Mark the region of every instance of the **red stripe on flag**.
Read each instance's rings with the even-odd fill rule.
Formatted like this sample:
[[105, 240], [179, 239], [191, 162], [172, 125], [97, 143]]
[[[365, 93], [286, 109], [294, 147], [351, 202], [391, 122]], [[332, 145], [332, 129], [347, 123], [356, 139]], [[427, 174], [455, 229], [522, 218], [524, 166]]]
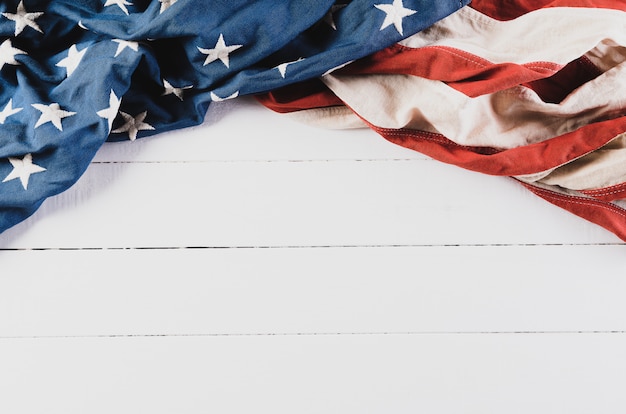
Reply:
[[493, 148], [462, 146], [451, 141], [442, 135], [415, 130], [405, 129], [391, 129], [381, 128], [368, 123], [370, 127], [391, 142], [420, 152], [440, 161], [456, 165], [463, 168], [492, 175], [514, 176], [532, 174], [545, 171], [562, 165], [586, 154], [604, 145], [626, 130], [626, 116], [616, 119], [590, 124], [580, 128], [575, 131], [552, 138], [545, 141], [505, 150], [498, 150]]
[[287, 113], [307, 109], [335, 106], [343, 106], [343, 102], [318, 79], [299, 83], [274, 90], [264, 94], [260, 94], [255, 96], [258, 101], [269, 109], [279, 113]]
[[520, 181], [526, 188], [538, 196], [551, 203], [600, 226], [610, 231], [626, 242], [626, 210], [608, 202], [600, 200], [591, 199], [580, 196], [567, 195], [534, 186]]
[[483, 58], [456, 48], [441, 46], [430, 46], [414, 49], [397, 44], [358, 61], [336, 73], [344, 75], [383, 74], [399, 74], [412, 75], [445, 82], [450, 86], [470, 97], [474, 97], [511, 88], [521, 84], [530, 87], [549, 102], [558, 102], [576, 88], [602, 74], [588, 59], [582, 57], [564, 66], [551, 62], [531, 62], [522, 64], [508, 63], [493, 63]]

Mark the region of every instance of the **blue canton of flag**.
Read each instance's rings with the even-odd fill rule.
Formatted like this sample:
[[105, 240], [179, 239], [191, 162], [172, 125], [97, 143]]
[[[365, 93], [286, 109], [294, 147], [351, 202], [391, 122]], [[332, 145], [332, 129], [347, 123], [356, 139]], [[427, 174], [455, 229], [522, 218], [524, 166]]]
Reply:
[[337, 2], [330, 0], [306, 1], [302, 0], [212, 1], [188, 0], [20, 0], [0, 2], [0, 226], [0, 232], [28, 217], [48, 197], [66, 190], [80, 177], [99, 148], [107, 140], [130, 140], [156, 133], [201, 123], [211, 102], [268, 91], [296, 82], [317, 77], [388, 46], [429, 26], [467, 4], [470, 0], [358, 0]]

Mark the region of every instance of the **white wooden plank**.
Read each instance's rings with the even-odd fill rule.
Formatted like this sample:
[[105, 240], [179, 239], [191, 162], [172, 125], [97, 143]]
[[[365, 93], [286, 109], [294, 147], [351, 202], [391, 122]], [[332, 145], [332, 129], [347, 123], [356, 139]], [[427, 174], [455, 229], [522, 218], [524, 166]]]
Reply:
[[76, 338], [0, 341], [0, 411], [13, 414], [45, 413], [49, 414], [168, 413], [248, 413], [255, 412], [290, 413], [499, 413], [524, 414], [533, 412], [583, 414], [592, 412], [621, 413], [626, 409], [626, 395], [623, 391], [626, 375], [626, 335], [514, 335], [408, 335], [250, 337]]
[[80, 182], [70, 190], [46, 202], [34, 218], [0, 235], [0, 248], [95, 247], [260, 246], [396, 245], [570, 243], [618, 242], [617, 237], [536, 197], [511, 180], [472, 173], [432, 161], [406, 160], [402, 161], [268, 162], [240, 162], [142, 163], [92, 165]]
[[291, 333], [388, 332], [626, 331], [626, 319], [624, 246], [538, 246], [502, 247], [474, 247], [227, 249], [28, 251], [0, 252], [0, 337], [39, 336]]
[[357, 130], [334, 130], [317, 128], [296, 122], [263, 107], [251, 97], [242, 97], [236, 99], [212, 104], [207, 114], [205, 122], [200, 126], [165, 133], [130, 142], [107, 143], [96, 156], [95, 162], [126, 161], [134, 162], [147, 161], [266, 160], [316, 160], [357, 159], [426, 159], [423, 155], [390, 143], [374, 132], [365, 128]]

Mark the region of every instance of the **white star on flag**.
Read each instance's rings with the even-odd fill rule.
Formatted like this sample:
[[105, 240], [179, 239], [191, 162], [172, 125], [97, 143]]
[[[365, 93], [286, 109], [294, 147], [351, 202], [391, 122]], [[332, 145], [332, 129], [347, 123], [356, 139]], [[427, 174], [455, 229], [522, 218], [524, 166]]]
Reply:
[[382, 11], [386, 13], [385, 19], [380, 29], [380, 31], [393, 24], [398, 32], [403, 36], [402, 19], [405, 17], [415, 14], [417, 11], [406, 8], [404, 8], [402, 0], [393, 0], [393, 3], [391, 5], [387, 4], [378, 4], [374, 6]]
[[244, 45], [234, 45], [226, 46], [224, 39], [223, 34], [220, 34], [217, 43], [213, 49], [206, 49], [197, 47], [200, 52], [204, 54], [208, 55], [203, 65], [204, 66], [218, 59], [228, 68], [229, 66], [229, 54], [243, 46]]
[[7, 158], [14, 168], [11, 172], [2, 182], [6, 182], [15, 179], [19, 178], [24, 190], [26, 190], [28, 186], [30, 175], [36, 173], [46, 171], [46, 169], [33, 163], [32, 160], [32, 154], [28, 152], [22, 159], [11, 157]]
[[283, 79], [284, 78], [286, 77], [287, 66], [301, 61], [305, 59], [303, 58], [302, 57], [294, 61], [282, 63], [275, 67], [279, 70], [279, 71]]
[[0, 46], [0, 69], [2, 69], [5, 64], [18, 65], [20, 64], [15, 59], [15, 55], [20, 54], [28, 55], [27, 53], [19, 49], [13, 47], [10, 39], [5, 39]]
[[191, 89], [192, 87], [191, 85], [178, 88], [177, 87], [173, 87], [167, 80], [163, 79], [163, 81], [164, 91], [161, 96], [164, 96], [172, 94], [176, 96], [179, 100], [183, 101], [183, 96], [185, 88], [186, 89]]
[[15, 36], [19, 35], [23, 31], [26, 26], [28, 26], [39, 32], [43, 34], [43, 32], [40, 28], [35, 21], [37, 18], [44, 14], [43, 12], [37, 12], [29, 13], [26, 11], [22, 0], [17, 7], [16, 13], [10, 13], [6, 12], [2, 13], [3, 16], [15, 22]]
[[179, 0], [159, 0], [160, 4], [161, 2], [160, 13], [162, 13], [178, 1]]
[[12, 99], [9, 99], [8, 103], [6, 105], [2, 111], [0, 113], [0, 124], [4, 124], [4, 123], [8, 117], [13, 115], [21, 111], [24, 108], [13, 108], [12, 105]]
[[134, 117], [124, 112], [120, 111], [120, 114], [123, 118], [125, 122], [122, 126], [112, 131], [113, 133], [117, 133], [128, 132], [129, 137], [132, 142], [137, 138], [137, 133], [141, 130], [152, 130], [156, 129], [147, 123], [143, 122], [147, 114], [147, 111], [142, 112]]
[[68, 56], [59, 61], [55, 66], [61, 67], [65, 67], [67, 71], [67, 77], [69, 77], [75, 70], [78, 66], [81, 60], [87, 49], [85, 48], [79, 52], [75, 44], [69, 48], [68, 52]]
[[105, 7], [113, 5], [117, 5], [126, 15], [129, 15], [128, 8], [127, 10], [126, 6], [132, 6], [132, 3], [125, 0], [107, 0], [103, 7]]
[[239, 91], [237, 91], [232, 94], [226, 97], [220, 97], [213, 92], [210, 93], [211, 100], [215, 102], [219, 102], [231, 99], [233, 99], [239, 96]]
[[109, 100], [109, 107], [101, 110], [97, 112], [97, 115], [108, 120], [108, 128], [110, 132], [114, 119], [116, 118], [121, 101], [116, 95], [113, 90], [111, 90]]
[[35, 125], [35, 129], [36, 128], [50, 121], [58, 130], [62, 131], [62, 125], [61, 121], [62, 119], [76, 114], [76, 112], [72, 112], [66, 111], [61, 109], [59, 103], [51, 103], [50, 105], [38, 104], [32, 104], [33, 107], [41, 112], [41, 116], [40, 117]]
[[119, 39], [112, 39], [112, 41], [118, 43], [118, 46], [115, 54], [114, 57], [116, 57], [121, 54], [124, 49], [128, 47], [129, 48], [136, 52], [138, 51], [139, 43], [134, 41], [130, 41]]

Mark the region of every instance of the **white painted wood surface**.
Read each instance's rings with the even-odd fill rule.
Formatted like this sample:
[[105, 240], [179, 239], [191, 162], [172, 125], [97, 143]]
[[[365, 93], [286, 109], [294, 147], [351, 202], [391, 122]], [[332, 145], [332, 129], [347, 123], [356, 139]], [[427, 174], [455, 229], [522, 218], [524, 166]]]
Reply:
[[616, 237], [533, 196], [511, 180], [465, 172], [388, 143], [370, 131], [324, 131], [300, 125], [260, 107], [250, 98], [216, 104], [203, 126], [127, 143], [106, 144], [81, 180], [70, 190], [48, 201], [32, 218], [0, 235], [0, 413], [319, 413], [414, 413], [542, 413], [623, 412], [625, 408], [626, 352], [626, 247]]

